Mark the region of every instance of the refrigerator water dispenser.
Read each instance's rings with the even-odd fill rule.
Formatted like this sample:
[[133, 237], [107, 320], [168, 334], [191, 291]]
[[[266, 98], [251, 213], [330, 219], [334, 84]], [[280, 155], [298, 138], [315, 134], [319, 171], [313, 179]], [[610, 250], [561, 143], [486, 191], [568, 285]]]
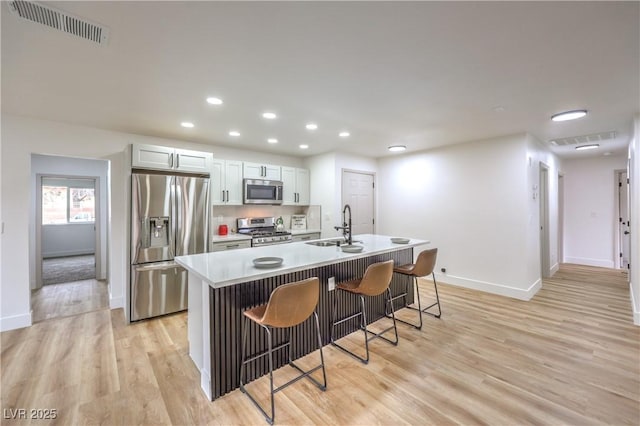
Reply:
[[169, 245], [169, 217], [150, 217], [149, 220], [149, 241], [147, 247], [163, 247]]

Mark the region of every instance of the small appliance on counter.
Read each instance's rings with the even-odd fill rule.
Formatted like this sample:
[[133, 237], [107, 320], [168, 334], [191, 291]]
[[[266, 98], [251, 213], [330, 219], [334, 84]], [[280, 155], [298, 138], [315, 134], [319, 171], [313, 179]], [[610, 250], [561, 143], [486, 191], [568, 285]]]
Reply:
[[291, 218], [291, 229], [294, 230], [306, 230], [307, 228], [307, 219], [306, 215], [292, 215]]
[[218, 226], [218, 235], [222, 236], [226, 236], [228, 233], [228, 226], [224, 224]]
[[237, 225], [238, 233], [251, 236], [252, 238], [251, 243], [253, 247], [287, 243], [291, 242], [292, 237], [290, 232], [277, 230], [277, 221], [272, 217], [260, 217], [256, 218], [237, 218]]
[[284, 226], [284, 222], [282, 217], [281, 216], [277, 219], [276, 220], [276, 231], [279, 232], [283, 232], [285, 231]]

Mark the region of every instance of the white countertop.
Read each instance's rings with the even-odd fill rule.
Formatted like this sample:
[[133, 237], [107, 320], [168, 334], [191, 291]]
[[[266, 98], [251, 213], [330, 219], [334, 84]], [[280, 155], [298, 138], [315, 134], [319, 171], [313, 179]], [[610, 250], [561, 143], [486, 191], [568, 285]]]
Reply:
[[[362, 241], [357, 245], [363, 245], [364, 251], [357, 253], [346, 253], [336, 246], [322, 247], [312, 245], [302, 242], [241, 249], [175, 257], [176, 262], [208, 283], [211, 287], [218, 288], [246, 282], [337, 263], [353, 259], [361, 258], [383, 253], [429, 244], [429, 240], [410, 239], [409, 243], [403, 244], [391, 243], [390, 236], [366, 234], [354, 236], [353, 240]], [[253, 259], [261, 257], [279, 257], [284, 259], [281, 267], [266, 269], [259, 269], [253, 266]]]
[[210, 242], [214, 243], [217, 242], [238, 241], [239, 240], [251, 240], [252, 237], [248, 235], [235, 233], [230, 233], [227, 235], [213, 235]]

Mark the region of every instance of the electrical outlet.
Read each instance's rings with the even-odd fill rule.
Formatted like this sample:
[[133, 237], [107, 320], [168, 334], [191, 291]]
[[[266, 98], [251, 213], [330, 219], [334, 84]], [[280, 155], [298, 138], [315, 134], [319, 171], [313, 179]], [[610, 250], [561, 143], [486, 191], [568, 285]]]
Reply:
[[328, 290], [330, 291], [335, 290], [335, 277], [329, 277], [328, 280]]

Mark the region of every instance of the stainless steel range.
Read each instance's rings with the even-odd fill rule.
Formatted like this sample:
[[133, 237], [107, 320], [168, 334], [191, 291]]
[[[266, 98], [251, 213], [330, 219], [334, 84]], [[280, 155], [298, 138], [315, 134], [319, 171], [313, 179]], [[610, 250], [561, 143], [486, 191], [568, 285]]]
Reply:
[[237, 218], [237, 227], [238, 233], [252, 236], [252, 246], [254, 247], [287, 243], [291, 242], [291, 233], [286, 231], [277, 231], [274, 217], [262, 217], [258, 218]]

